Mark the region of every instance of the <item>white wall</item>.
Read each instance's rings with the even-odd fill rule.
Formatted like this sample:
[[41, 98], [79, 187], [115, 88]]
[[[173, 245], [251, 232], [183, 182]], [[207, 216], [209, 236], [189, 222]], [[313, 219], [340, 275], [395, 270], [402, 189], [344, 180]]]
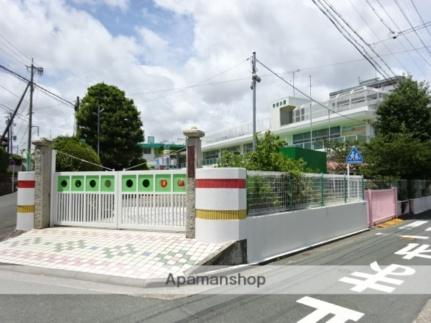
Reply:
[[273, 257], [302, 249], [368, 228], [367, 211], [366, 202], [361, 202], [328, 207], [309, 209], [252, 217], [247, 217], [245, 226], [246, 230], [248, 263], [259, 262], [267, 259]]
[[427, 196], [425, 197], [418, 198], [412, 199], [410, 200], [411, 206], [411, 210], [413, 214], [416, 214], [424, 212], [431, 209], [431, 196]]

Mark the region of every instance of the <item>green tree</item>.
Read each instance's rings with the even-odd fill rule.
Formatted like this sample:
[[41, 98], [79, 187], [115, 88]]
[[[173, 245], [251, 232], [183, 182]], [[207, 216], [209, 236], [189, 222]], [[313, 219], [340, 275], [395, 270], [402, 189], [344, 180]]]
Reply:
[[417, 138], [422, 141], [431, 139], [431, 115], [429, 107], [430, 101], [428, 86], [426, 83], [414, 81], [410, 78], [402, 78], [397, 87], [391, 94], [386, 97], [377, 110], [377, 120], [375, 124], [376, 128], [377, 134], [383, 136], [388, 140], [393, 136], [400, 133], [407, 133], [411, 134], [413, 138]]
[[243, 167], [249, 170], [272, 171], [276, 171], [298, 173], [305, 171], [305, 163], [301, 160], [297, 160], [287, 159], [279, 152], [281, 147], [285, 146], [286, 142], [279, 137], [271, 134], [268, 130], [261, 138], [257, 137], [256, 140], [256, 151], [247, 153], [243, 155], [238, 154], [227, 151], [222, 152], [221, 158], [219, 162], [219, 167]]
[[[80, 141], [75, 137], [58, 136], [53, 142], [53, 148], [58, 151], [56, 161], [56, 167], [57, 171], [93, 171], [102, 170], [102, 167], [96, 166], [101, 164], [99, 157], [92, 147]], [[71, 155], [80, 159], [85, 160], [92, 163], [96, 165], [93, 165], [83, 161], [68, 156], [65, 154]]]
[[76, 116], [78, 124], [78, 136], [97, 151], [98, 135], [97, 131], [98, 117], [98, 108], [101, 111], [100, 116], [100, 158], [103, 165], [115, 169], [123, 169], [137, 164], [142, 162], [142, 149], [138, 144], [144, 140], [140, 114], [132, 99], [127, 98], [124, 92], [114, 86], [100, 83], [88, 88], [86, 96], [83, 99], [79, 111]]
[[378, 177], [408, 179], [418, 179], [431, 178], [431, 142], [423, 142], [416, 138], [410, 133], [400, 133], [391, 135], [391, 141], [381, 135], [376, 137], [370, 144], [366, 145], [364, 152], [364, 158], [367, 164], [362, 170], [365, 176], [372, 178]]
[[428, 87], [425, 83], [416, 82], [409, 78], [403, 78], [395, 90], [389, 95], [385, 99], [379, 107], [377, 111], [376, 131], [377, 135], [369, 144], [365, 145], [364, 154], [366, 165], [360, 169], [368, 177], [384, 177], [408, 179], [418, 179], [431, 178], [431, 116], [429, 107], [430, 101]]

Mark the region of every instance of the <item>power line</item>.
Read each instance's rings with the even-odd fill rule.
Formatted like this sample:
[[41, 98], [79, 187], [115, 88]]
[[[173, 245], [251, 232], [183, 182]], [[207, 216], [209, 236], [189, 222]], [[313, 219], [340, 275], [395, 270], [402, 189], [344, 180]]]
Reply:
[[29, 56], [26, 55], [22, 52], [11, 42], [4, 36], [1, 34], [0, 33], [0, 38], [3, 39], [3, 43], [7, 44], [7, 46], [11, 48], [14, 52], [20, 55], [26, 60], [31, 60]]
[[[194, 87], [200, 86], [207, 83], [212, 79], [216, 77], [231, 71], [239, 67], [247, 61], [248, 61], [248, 57], [247, 59], [243, 60], [239, 63], [227, 69], [217, 73], [209, 77], [202, 81], [194, 83], [191, 84], [183, 87], [180, 87], [179, 89], [193, 88]], [[130, 95], [139, 94], [152, 94], [161, 92], [170, 91], [178, 89], [178, 88], [169, 88], [167, 89], [155, 90], [151, 91], [141, 92], [133, 92], [129, 93]]]
[[[388, 12], [385, 7], [384, 7], [380, 1], [381, 0], [376, 0], [376, 2], [381, 8], [387, 17], [390, 19], [393, 24], [398, 30], [399, 31], [401, 31], [401, 29], [394, 19]], [[415, 51], [424, 62], [429, 66], [431, 66], [431, 65], [429, 62], [419, 50], [415, 50]], [[403, 35], [410, 46], [411, 48], [415, 48], [415, 46], [411, 41], [406, 35]]]
[[[214, 82], [202, 83], [198, 85], [194, 84], [195, 85], [186, 86], [178, 88], [165, 89], [155, 90], [159, 93], [169, 93], [169, 95], [187, 90], [192, 88], [204, 86], [210, 86], [229, 83], [233, 82], [248, 81], [249, 77], [240, 78], [220, 81]], [[367, 60], [363, 58], [354, 59], [338, 62], [328, 64], [324, 64], [304, 67], [298, 67], [302, 71], [309, 70], [313, 70], [335, 66], [340, 65], [363, 62]], [[398, 54], [408, 53], [415, 50], [422, 49], [424, 47], [416, 47], [418, 48], [400, 50], [398, 51], [393, 51], [389, 53], [382, 53], [381, 56], [394, 56]], [[144, 101], [142, 103], [147, 103], [157, 101], [165, 98], [167, 96], [158, 96], [158, 97]], [[269, 73], [260, 75], [263, 77], [271, 76], [271, 73]], [[288, 72], [283, 72], [282, 75], [291, 74]]]
[[320, 0], [318, 1], [323, 1], [335, 15], [337, 15], [346, 26], [361, 40], [363, 44], [365, 44], [368, 49], [372, 51], [392, 75], [395, 76], [395, 74], [391, 68], [373, 47], [355, 30], [349, 23], [328, 1], [324, 0]]
[[[427, 22], [426, 24], [423, 18], [418, 9], [413, 0], [410, 0], [411, 3], [415, 11], [423, 25], [429, 36], [431, 37], [431, 33], [429, 29], [427, 28], [430, 26], [431, 22]], [[418, 28], [415, 29], [418, 30]]]
[[431, 26], [431, 21], [427, 22], [426, 22], [420, 25], [414, 26], [414, 28], [409, 28], [402, 31], [396, 33], [392, 36], [384, 39], [379, 40], [371, 44], [372, 45], [374, 45], [385, 42], [385, 41], [397, 39], [399, 36], [419, 30], [424, 29], [428, 30], [427, 27]]
[[[358, 15], [374, 36], [378, 41], [379, 38], [376, 32], [372, 29], [363, 16], [357, 9], [353, 3], [352, 0], [349, 0], [349, 2], [352, 7]], [[401, 60], [397, 59], [399, 58], [395, 56], [394, 57], [399, 64], [401, 65], [404, 70], [408, 71], [408, 70], [401, 61]], [[383, 44], [387, 51], [392, 55], [393, 55], [393, 53], [389, 47], [385, 44]], [[372, 46], [373, 46], [373, 44], [369, 44]]]
[[391, 34], [395, 34], [395, 32], [388, 26], [384, 20], [379, 14], [375, 8], [370, 2], [369, 0], [366, 0], [367, 5], [368, 5], [376, 16], [380, 21], [388, 30]]
[[342, 114], [337, 111], [332, 110], [332, 109], [313, 98], [309, 95], [307, 94], [303, 91], [298, 88], [297, 88], [291, 83], [285, 79], [262, 62], [261, 61], [257, 59], [257, 62], [267, 70], [273, 74], [283, 82], [294, 88], [301, 94], [305, 97], [309, 99], [310, 101], [314, 102], [327, 110], [336, 114], [340, 115], [340, 116], [353, 121], [359, 121], [359, 120], [348, 117]]
[[404, 11], [401, 7], [398, 1], [399, 0], [394, 0], [395, 3], [398, 8], [410, 26], [413, 30], [415, 34], [423, 46], [425, 46], [426, 49], [429, 54], [431, 55], [431, 50], [427, 47], [426, 46], [422, 38], [423, 37], [420, 37], [419, 33], [415, 30], [413, 25], [411, 21], [408, 17]]
[[343, 25], [336, 21], [336, 18], [332, 15], [328, 9], [324, 7], [320, 1], [312, 0], [315, 5], [329, 20], [333, 25], [348, 42], [352, 44], [357, 51], [370, 63], [377, 72], [385, 78], [388, 78], [388, 75], [380, 68], [378, 63], [377, 63], [369, 57], [369, 55], [365, 49], [353, 38]]
[[[75, 105], [70, 101], [54, 93], [42, 86], [37, 83], [34, 82], [34, 86], [40, 90], [44, 93], [50, 96], [60, 102], [66, 105], [71, 107], [73, 110]], [[13, 75], [22, 81], [29, 82], [30, 82], [30, 80], [14, 71], [0, 64], [0, 69], [2, 69], [7, 72]]]

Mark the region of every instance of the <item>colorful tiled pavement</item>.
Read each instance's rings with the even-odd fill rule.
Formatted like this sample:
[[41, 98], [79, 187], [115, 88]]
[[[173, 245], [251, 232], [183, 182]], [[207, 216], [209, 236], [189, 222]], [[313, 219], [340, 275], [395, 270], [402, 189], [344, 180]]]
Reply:
[[74, 271], [116, 276], [139, 279], [148, 279], [164, 277], [169, 273], [181, 274], [192, 266], [200, 265], [230, 245], [230, 242], [215, 244], [200, 242], [193, 239], [186, 239], [182, 233], [169, 233], [134, 231], [123, 231], [61, 227], [63, 228], [49, 228], [41, 230], [32, 230], [19, 236], [0, 243], [0, 263], [6, 263]]

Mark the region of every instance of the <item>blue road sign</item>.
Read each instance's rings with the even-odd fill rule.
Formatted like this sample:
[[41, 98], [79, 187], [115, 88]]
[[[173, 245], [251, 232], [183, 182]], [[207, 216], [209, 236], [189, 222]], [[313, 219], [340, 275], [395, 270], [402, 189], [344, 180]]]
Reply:
[[349, 164], [361, 164], [363, 163], [363, 159], [361, 154], [359, 150], [358, 150], [354, 145], [346, 158], [346, 163]]

